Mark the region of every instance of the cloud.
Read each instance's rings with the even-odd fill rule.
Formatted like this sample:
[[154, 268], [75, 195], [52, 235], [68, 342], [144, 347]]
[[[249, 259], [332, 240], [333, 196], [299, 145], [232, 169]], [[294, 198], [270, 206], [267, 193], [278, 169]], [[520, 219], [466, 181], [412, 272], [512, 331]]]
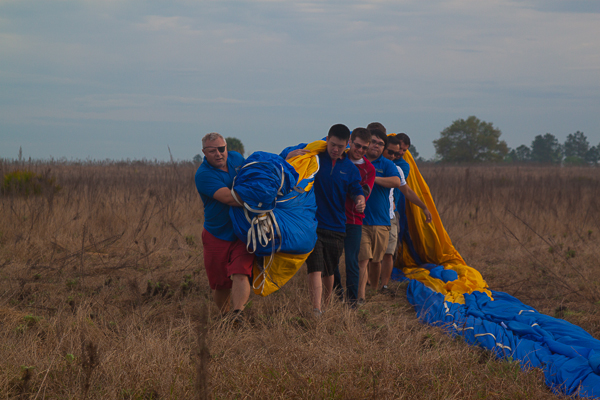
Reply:
[[561, 0], [527, 0], [522, 3], [537, 10], [545, 12], [562, 13], [600, 13], [600, 3], [595, 0], [567, 0], [569, 1]]
[[7, 118], [19, 126], [47, 121], [77, 121], [83, 125], [93, 120], [186, 123], [256, 133], [255, 143], [296, 140], [299, 135], [342, 120], [359, 127], [376, 118], [398, 129], [411, 127], [432, 150], [431, 140], [453, 120], [471, 115], [491, 119], [508, 137], [515, 130], [522, 136], [539, 134], [543, 113], [553, 109], [552, 121], [558, 129], [570, 125], [600, 126], [596, 112], [583, 117], [582, 110], [600, 102], [600, 89], [594, 83], [600, 79], [600, 18], [593, 1], [432, 0], [372, 1], [205, 1], [141, 2], [128, 0], [109, 2], [85, 1], [37, 2], [26, 1], [0, 2], [0, 120]]
[[199, 34], [201, 31], [190, 29], [190, 19], [177, 16], [169, 16], [169, 17], [154, 15], [149, 15], [142, 18], [144, 22], [136, 23], [135, 26], [140, 29], [149, 31], [158, 32], [160, 31], [171, 32], [175, 34], [182, 34], [186, 35], [191, 34]]
[[127, 94], [111, 94], [109, 95], [91, 95], [74, 99], [82, 109], [97, 110], [125, 109], [132, 108], [139, 108], [158, 107], [197, 104], [249, 104], [252, 102], [230, 98], [203, 98], [175, 96], [153, 95]]

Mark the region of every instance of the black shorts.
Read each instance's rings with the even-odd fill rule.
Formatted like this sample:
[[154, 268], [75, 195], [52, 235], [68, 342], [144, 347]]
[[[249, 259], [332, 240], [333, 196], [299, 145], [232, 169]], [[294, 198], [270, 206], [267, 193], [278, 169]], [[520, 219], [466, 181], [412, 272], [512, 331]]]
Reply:
[[333, 275], [343, 251], [344, 245], [345, 233], [322, 229], [317, 229], [317, 241], [312, 253], [309, 256], [306, 261], [308, 273], [321, 272], [323, 276], [327, 277]]

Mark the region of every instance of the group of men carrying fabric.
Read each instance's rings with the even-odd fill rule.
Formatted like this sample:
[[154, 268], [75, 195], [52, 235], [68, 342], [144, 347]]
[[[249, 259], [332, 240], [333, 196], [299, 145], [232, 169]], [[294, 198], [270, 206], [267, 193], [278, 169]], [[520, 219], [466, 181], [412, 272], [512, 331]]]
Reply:
[[[316, 218], [318, 222], [316, 245], [306, 261], [310, 296], [313, 310], [317, 315], [321, 313], [323, 303], [328, 304], [336, 288], [341, 291], [341, 281], [338, 266], [341, 255], [345, 252], [346, 280], [345, 298], [352, 307], [364, 303], [367, 281], [376, 289], [385, 291], [391, 275], [398, 237], [398, 220], [404, 216], [404, 197], [423, 209], [426, 222], [431, 222], [431, 215], [426, 206], [408, 186], [405, 179], [409, 172], [409, 166], [402, 158], [411, 143], [407, 135], [386, 136], [385, 128], [379, 123], [371, 123], [365, 128], [356, 128], [351, 132], [345, 125], [337, 124], [330, 128], [326, 141], [326, 150], [318, 155], [320, 166], [314, 181], [314, 192], [317, 205]], [[231, 296], [235, 316], [239, 316], [249, 297], [253, 258], [245, 249], [245, 244], [235, 237], [228, 211], [230, 206], [240, 206], [232, 194], [233, 179], [244, 160], [238, 152], [227, 152], [226, 143], [221, 135], [212, 133], [205, 136], [202, 141], [205, 157], [195, 176], [196, 186], [205, 206], [205, 222], [202, 236], [205, 266], [216, 305], [224, 313], [230, 310], [229, 300]], [[288, 160], [308, 152], [305, 143], [285, 149], [279, 156]]]

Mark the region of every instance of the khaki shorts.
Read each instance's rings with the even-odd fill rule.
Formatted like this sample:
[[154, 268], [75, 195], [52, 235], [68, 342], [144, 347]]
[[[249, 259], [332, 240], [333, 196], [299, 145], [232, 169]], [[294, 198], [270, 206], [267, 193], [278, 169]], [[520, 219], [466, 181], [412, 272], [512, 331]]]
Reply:
[[398, 215], [399, 214], [395, 213], [394, 217], [391, 221], [391, 226], [387, 248], [385, 252], [385, 254], [395, 254], [397, 246], [398, 246]]
[[358, 259], [359, 261], [370, 260], [376, 262], [380, 262], [383, 258], [389, 238], [390, 226], [376, 226], [362, 225], [362, 235], [360, 249]]

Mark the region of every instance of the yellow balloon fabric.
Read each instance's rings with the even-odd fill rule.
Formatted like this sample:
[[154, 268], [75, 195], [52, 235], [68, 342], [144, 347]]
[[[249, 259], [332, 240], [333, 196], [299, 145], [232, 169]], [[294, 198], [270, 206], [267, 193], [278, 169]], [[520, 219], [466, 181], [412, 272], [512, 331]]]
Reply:
[[[300, 255], [283, 253], [274, 253], [271, 265], [264, 269], [264, 274], [256, 260], [253, 267], [253, 289], [256, 294], [264, 297], [278, 290], [292, 278], [301, 267], [308, 257], [310, 253]], [[262, 257], [264, 263], [267, 265], [272, 257]]]
[[319, 163], [317, 155], [325, 151], [326, 149], [326, 142], [322, 140], [318, 140], [307, 144], [304, 149], [310, 152], [306, 154], [297, 156], [287, 160], [294, 168], [299, 175], [298, 182], [300, 183], [306, 179], [311, 179], [310, 183], [306, 184], [305, 191], [309, 192], [313, 184], [312, 179], [319, 169]]
[[408, 150], [404, 155], [404, 159], [410, 166], [410, 172], [407, 183], [410, 187], [426, 205], [432, 216], [432, 222], [428, 224], [422, 211], [419, 207], [406, 200], [406, 212], [411, 240], [417, 253], [423, 262], [432, 264], [441, 265], [448, 270], [454, 270], [458, 275], [458, 279], [450, 282], [431, 277], [428, 270], [417, 265], [411, 256], [406, 245], [402, 246], [402, 254], [396, 258], [396, 268], [402, 268], [405, 275], [410, 279], [416, 279], [432, 289], [445, 295], [445, 301], [464, 303], [464, 294], [476, 291], [483, 292], [492, 297], [487, 285], [480, 272], [468, 266], [459, 253], [454, 247], [443, 225], [427, 184], [423, 178], [411, 154]]

